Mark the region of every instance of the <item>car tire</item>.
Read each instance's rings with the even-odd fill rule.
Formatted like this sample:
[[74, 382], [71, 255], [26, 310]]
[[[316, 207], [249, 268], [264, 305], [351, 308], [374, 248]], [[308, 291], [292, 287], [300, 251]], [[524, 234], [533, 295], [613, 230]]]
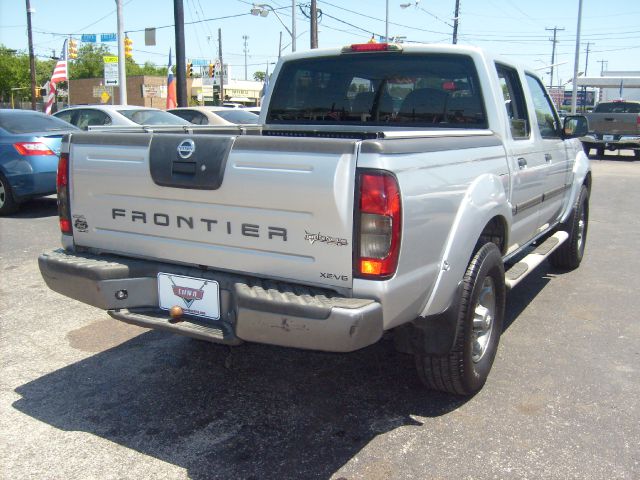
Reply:
[[583, 148], [584, 152], [588, 157], [590, 152], [592, 145], [587, 143], [583, 143]]
[[582, 260], [586, 243], [588, 227], [589, 209], [589, 191], [584, 184], [573, 207], [572, 212], [567, 221], [557, 229], [568, 231], [569, 237], [557, 250], [553, 252], [549, 258], [550, 263], [557, 268], [571, 270], [577, 268], [580, 264]]
[[456, 338], [452, 349], [447, 355], [433, 355], [415, 354], [418, 375], [423, 383], [431, 389], [459, 395], [471, 395], [479, 391], [486, 382], [494, 360], [503, 326], [506, 292], [505, 288], [504, 269], [501, 252], [494, 243], [487, 243], [475, 253], [463, 278], [462, 293], [458, 313]]
[[604, 156], [605, 148], [603, 147], [597, 147], [596, 149], [596, 153], [597, 157], [602, 157]]
[[0, 174], [0, 216], [8, 215], [15, 212], [18, 208], [18, 204], [14, 198], [12, 189], [10, 185], [4, 176], [5, 175]]

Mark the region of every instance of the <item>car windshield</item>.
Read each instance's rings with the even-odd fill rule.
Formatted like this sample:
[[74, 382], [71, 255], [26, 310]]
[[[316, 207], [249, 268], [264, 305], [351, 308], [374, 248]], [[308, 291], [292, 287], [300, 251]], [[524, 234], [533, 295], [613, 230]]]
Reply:
[[381, 125], [407, 127], [421, 126], [447, 128], [486, 128], [487, 121], [476, 69], [470, 56], [456, 54], [420, 54], [386, 52], [382, 53], [345, 54], [324, 58], [303, 59], [284, 63], [272, 93], [267, 119], [267, 123]]
[[190, 125], [190, 123], [185, 120], [174, 115], [161, 110], [133, 109], [123, 109], [117, 111], [130, 120], [141, 125]]
[[602, 103], [596, 106], [594, 113], [640, 113], [640, 103], [622, 102], [612, 102], [610, 103]]
[[236, 124], [257, 124], [259, 116], [253, 113], [237, 109], [231, 109], [227, 110], [214, 110], [213, 113], [223, 118], [223, 119]]
[[6, 111], [0, 111], [0, 127], [13, 134], [18, 134], [40, 132], [50, 132], [74, 130], [77, 128], [64, 121], [54, 117], [35, 112], [20, 111], [18, 112], [8, 110]]

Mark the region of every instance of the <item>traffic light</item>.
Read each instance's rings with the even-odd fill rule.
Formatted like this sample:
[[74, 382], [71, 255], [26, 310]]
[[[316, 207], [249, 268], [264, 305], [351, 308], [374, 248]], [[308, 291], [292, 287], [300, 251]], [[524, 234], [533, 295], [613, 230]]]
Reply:
[[214, 77], [214, 64], [210, 62], [208, 72], [209, 73], [209, 77], [212, 78]]
[[192, 64], [190, 61], [186, 66], [186, 76], [188, 77], [192, 77], [193, 75], [193, 69]]
[[70, 38], [68, 44], [68, 58], [71, 59], [75, 59], [78, 57], [77, 42], [77, 41], [72, 38]]
[[129, 37], [125, 37], [124, 41], [125, 57], [128, 58], [132, 58], [133, 56], [133, 47], [132, 49], [133, 42]]

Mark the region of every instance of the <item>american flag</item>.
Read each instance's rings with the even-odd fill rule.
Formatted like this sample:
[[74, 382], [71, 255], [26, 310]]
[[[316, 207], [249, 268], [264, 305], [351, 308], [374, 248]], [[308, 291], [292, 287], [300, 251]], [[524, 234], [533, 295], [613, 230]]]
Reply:
[[51, 78], [48, 84], [48, 95], [45, 109], [45, 113], [49, 115], [51, 111], [55, 98], [56, 89], [57, 83], [69, 80], [68, 79], [67, 66], [67, 40], [65, 40], [59, 59], [56, 64]]

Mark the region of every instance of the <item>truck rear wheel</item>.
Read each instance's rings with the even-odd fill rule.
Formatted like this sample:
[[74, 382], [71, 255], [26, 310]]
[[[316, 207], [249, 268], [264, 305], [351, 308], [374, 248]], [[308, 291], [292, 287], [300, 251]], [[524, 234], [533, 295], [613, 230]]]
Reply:
[[423, 383], [429, 388], [459, 395], [470, 395], [479, 391], [485, 383], [494, 360], [503, 326], [505, 303], [505, 291], [504, 268], [500, 251], [494, 243], [487, 243], [479, 249], [472, 259], [463, 278], [463, 288], [458, 313], [457, 333], [453, 349], [448, 354], [440, 356], [415, 354], [418, 374]]
[[567, 231], [569, 237], [557, 250], [553, 252], [549, 258], [550, 263], [556, 268], [569, 269], [574, 269], [579, 266], [583, 257], [587, 236], [589, 212], [589, 192], [586, 186], [583, 185], [577, 200], [573, 207], [572, 212], [568, 219], [559, 229]]

